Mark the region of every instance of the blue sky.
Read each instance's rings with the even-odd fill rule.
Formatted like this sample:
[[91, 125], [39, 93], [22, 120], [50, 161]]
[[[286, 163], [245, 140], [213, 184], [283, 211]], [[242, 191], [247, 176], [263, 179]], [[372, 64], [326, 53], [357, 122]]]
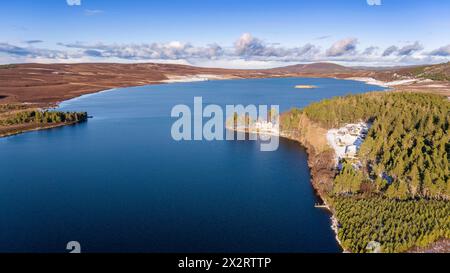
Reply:
[[141, 62], [172, 62], [208, 66], [231, 67], [268, 67], [302, 62], [329, 61], [350, 65], [392, 65], [442, 62], [450, 60], [450, 1], [434, 0], [379, 0], [382, 5], [369, 5], [367, 0], [311, 0], [307, 1], [223, 0], [50, 0], [43, 1], [18, 0], [4, 2], [0, 11], [0, 63], [23, 62], [84, 62], [88, 61]]

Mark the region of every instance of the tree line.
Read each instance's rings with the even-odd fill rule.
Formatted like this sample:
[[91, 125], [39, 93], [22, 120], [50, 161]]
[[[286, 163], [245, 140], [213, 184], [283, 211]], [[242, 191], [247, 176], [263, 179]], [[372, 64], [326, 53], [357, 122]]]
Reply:
[[[450, 157], [450, 136], [448, 131], [450, 120], [450, 102], [442, 96], [416, 93], [386, 93], [382, 92], [335, 98], [314, 104], [303, 110], [309, 118], [327, 128], [335, 128], [347, 123], [362, 121], [370, 122], [372, 126], [358, 154], [358, 158], [363, 164], [362, 170], [352, 171], [344, 167], [336, 179], [336, 193], [356, 193], [367, 192], [383, 194], [391, 198], [404, 199], [421, 197], [450, 199], [449, 167]], [[350, 185], [342, 185], [350, 180], [355, 182]]]
[[342, 161], [333, 183], [333, 188], [328, 194], [339, 223], [339, 231], [338, 236], [345, 248], [353, 252], [366, 252], [368, 244], [373, 241], [380, 243], [383, 252], [403, 252], [415, 246], [426, 246], [442, 238], [450, 239], [450, 170], [450, 138], [449, 134], [450, 112], [450, 103], [447, 98], [431, 94], [400, 92], [376, 92], [372, 93], [332, 98], [311, 105], [302, 110], [294, 109], [282, 117], [282, 129], [287, 130], [302, 130], [298, 126], [301, 116], [306, 115], [311, 120], [327, 129], [338, 128], [348, 123], [367, 122], [372, 125], [358, 153], [359, 168], [352, 159]]
[[86, 112], [71, 112], [49, 111], [42, 111], [34, 110], [32, 111], [22, 111], [15, 114], [14, 115], [0, 121], [0, 125], [6, 126], [11, 125], [16, 125], [30, 123], [44, 124], [65, 123], [75, 123], [85, 121], [88, 117]]
[[438, 240], [445, 238], [450, 239], [450, 203], [446, 201], [419, 199], [421, 200], [409, 200], [401, 201], [378, 197], [376, 198], [364, 198], [340, 197], [335, 200], [334, 208], [340, 225], [338, 235], [344, 248], [357, 253], [370, 251], [367, 247], [370, 242], [378, 242], [381, 246], [381, 252], [404, 252], [416, 246], [421, 247], [425, 247]]

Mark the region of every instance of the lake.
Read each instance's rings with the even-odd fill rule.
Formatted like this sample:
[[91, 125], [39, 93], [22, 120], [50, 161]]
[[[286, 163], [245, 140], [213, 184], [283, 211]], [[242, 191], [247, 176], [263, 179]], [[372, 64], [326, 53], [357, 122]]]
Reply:
[[[260, 152], [260, 143], [253, 141], [174, 141], [171, 137], [171, 127], [175, 119], [170, 117], [172, 107], [178, 104], [192, 105], [194, 96], [203, 96], [203, 104], [279, 104], [282, 112], [334, 96], [378, 90], [383, 88], [354, 81], [326, 79], [282, 78], [215, 81], [125, 88], [85, 96], [62, 103], [60, 109], [66, 111], [86, 111], [94, 117], [84, 124], [28, 133], [0, 139], [0, 252], [65, 252], [68, 241], [79, 241], [84, 252], [341, 252], [330, 226], [330, 216], [326, 211], [314, 208], [316, 198], [311, 186], [306, 152], [297, 142], [281, 140], [277, 152]], [[295, 85], [313, 85], [319, 88], [306, 90], [295, 89]]]

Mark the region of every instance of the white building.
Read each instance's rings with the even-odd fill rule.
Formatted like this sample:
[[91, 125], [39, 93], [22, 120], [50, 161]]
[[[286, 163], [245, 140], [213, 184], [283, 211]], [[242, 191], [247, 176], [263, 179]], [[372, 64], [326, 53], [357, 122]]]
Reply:
[[273, 130], [274, 126], [272, 122], [260, 121], [259, 121], [255, 123], [253, 127], [258, 130], [266, 131], [270, 131]]
[[345, 156], [348, 157], [355, 157], [358, 151], [358, 147], [355, 145], [350, 145], [346, 146]]
[[327, 134], [327, 139], [330, 146], [335, 150], [336, 156], [336, 160], [340, 160], [346, 158], [355, 158], [364, 140], [367, 135], [369, 129], [369, 125], [365, 123], [360, 123], [356, 124], [348, 124], [342, 128], [329, 130]]

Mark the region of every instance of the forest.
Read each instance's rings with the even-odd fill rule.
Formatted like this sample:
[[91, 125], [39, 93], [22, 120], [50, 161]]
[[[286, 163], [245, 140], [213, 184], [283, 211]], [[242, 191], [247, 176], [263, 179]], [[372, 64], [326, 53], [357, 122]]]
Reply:
[[69, 123], [75, 123], [84, 121], [88, 119], [87, 113], [83, 112], [68, 112], [48, 111], [32, 110], [30, 111], [20, 111], [14, 114], [0, 120], [0, 126], [8, 126], [15, 125], [32, 123], [41, 124]]
[[301, 116], [305, 115], [311, 120], [325, 129], [338, 128], [348, 123], [367, 122], [372, 125], [357, 155], [360, 167], [355, 167], [355, 162], [343, 160], [337, 169], [332, 191], [328, 193], [340, 225], [338, 236], [344, 248], [353, 252], [366, 252], [367, 245], [373, 241], [379, 242], [383, 252], [403, 252], [415, 246], [424, 246], [443, 238], [450, 239], [450, 170], [450, 137], [448, 132], [450, 119], [450, 101], [446, 98], [438, 95], [404, 92], [375, 92], [366, 94], [338, 97], [315, 103], [302, 110], [296, 109], [292, 110], [284, 117], [282, 127], [287, 130], [302, 130], [296, 127]]
[[450, 163], [450, 137], [448, 133], [450, 118], [450, 103], [447, 98], [436, 95], [413, 93], [369, 93], [371, 94], [341, 97], [317, 103], [303, 110], [309, 118], [327, 128], [335, 128], [347, 123], [362, 121], [372, 123], [371, 129], [359, 152], [358, 157], [364, 167], [361, 171], [350, 170], [345, 163], [340, 174], [335, 179], [335, 193], [380, 193], [390, 198], [405, 199], [421, 197], [439, 199], [450, 199], [450, 193]]
[[381, 243], [381, 251], [392, 253], [404, 252], [415, 246], [421, 247], [425, 247], [438, 240], [444, 238], [450, 238], [450, 202], [435, 200], [427, 200], [423, 199], [417, 200], [394, 201], [386, 198], [362, 198], [338, 197], [335, 202], [336, 216], [340, 223], [338, 235], [344, 248], [356, 253], [363, 252], [368, 252], [367, 246], [371, 241]]

